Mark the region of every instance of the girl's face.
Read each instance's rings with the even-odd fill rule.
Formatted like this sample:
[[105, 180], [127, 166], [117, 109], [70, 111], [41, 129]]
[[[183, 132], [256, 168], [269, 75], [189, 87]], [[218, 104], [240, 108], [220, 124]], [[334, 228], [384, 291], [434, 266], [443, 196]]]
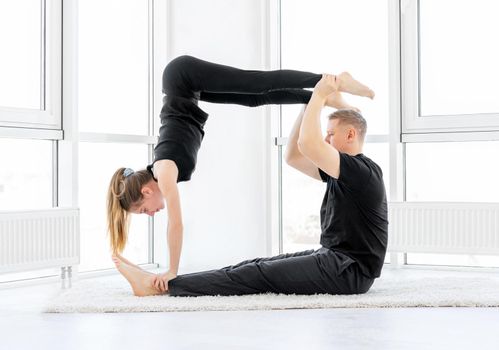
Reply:
[[159, 187], [155, 181], [151, 180], [150, 182], [143, 186], [141, 191], [142, 193], [143, 199], [138, 205], [133, 207], [131, 211], [132, 213], [141, 214], [146, 214], [153, 217], [155, 213], [159, 211], [165, 207], [164, 203], [164, 199], [159, 188]]

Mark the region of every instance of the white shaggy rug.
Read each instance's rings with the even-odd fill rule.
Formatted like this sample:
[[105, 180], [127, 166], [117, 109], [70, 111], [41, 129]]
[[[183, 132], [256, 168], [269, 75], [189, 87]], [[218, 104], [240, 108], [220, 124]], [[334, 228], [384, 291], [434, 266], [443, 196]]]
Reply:
[[380, 278], [376, 280], [368, 293], [361, 295], [331, 295], [321, 294], [309, 296], [268, 294], [236, 296], [171, 297], [167, 296], [135, 297], [125, 279], [119, 276], [76, 281], [71, 289], [63, 290], [45, 306], [44, 312], [64, 313], [85, 312], [158, 312], [181, 311], [216, 311], [289, 309], [399, 307], [482, 307], [499, 306], [499, 274], [490, 272], [442, 271], [401, 268], [397, 269], [385, 268]]

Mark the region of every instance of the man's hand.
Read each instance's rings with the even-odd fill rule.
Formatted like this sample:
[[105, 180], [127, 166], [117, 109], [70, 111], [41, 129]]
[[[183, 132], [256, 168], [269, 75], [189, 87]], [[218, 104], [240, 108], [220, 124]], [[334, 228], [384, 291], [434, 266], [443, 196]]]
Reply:
[[319, 82], [318, 82], [314, 88], [313, 94], [325, 101], [329, 95], [337, 91], [338, 91], [338, 83], [337, 76], [329, 74], [323, 74], [323, 76]]
[[156, 275], [153, 280], [153, 286], [159, 291], [163, 293], [167, 292], [168, 290], [168, 282], [173, 279], [177, 277], [177, 275], [171, 271], [167, 271], [166, 273]]

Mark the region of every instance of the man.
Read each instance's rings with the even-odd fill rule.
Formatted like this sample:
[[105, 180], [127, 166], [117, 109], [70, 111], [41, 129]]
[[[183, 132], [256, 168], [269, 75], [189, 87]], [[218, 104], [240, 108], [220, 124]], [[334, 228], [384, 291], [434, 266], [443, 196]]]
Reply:
[[388, 228], [386, 195], [380, 167], [370, 159], [362, 154], [363, 146], [367, 128], [367, 123], [360, 113], [353, 109], [339, 110], [329, 116], [326, 136], [323, 141], [320, 126], [320, 113], [328, 96], [339, 95], [335, 76], [326, 75], [317, 85], [304, 113], [299, 116], [291, 132], [286, 158], [288, 164], [307, 175], [327, 183], [327, 187], [321, 209], [321, 224], [322, 232], [320, 242], [323, 247], [348, 256], [354, 260], [358, 269], [356, 270], [369, 279], [364, 282], [366, 287], [379, 277], [386, 253]]
[[[343, 100], [339, 91], [345, 80], [338, 76], [326, 74], [317, 84], [305, 109], [300, 113], [290, 134], [286, 157], [287, 163], [310, 177], [328, 183], [321, 209], [321, 248], [271, 257], [249, 260], [217, 270], [181, 275], [168, 281], [168, 291], [171, 296], [238, 295], [269, 292], [292, 294], [314, 294], [318, 293], [341, 294], [357, 294], [367, 292], [381, 271], [387, 246], [387, 205], [381, 170], [377, 164], [362, 154], [366, 125], [364, 118], [355, 109], [341, 109], [330, 115], [327, 134], [324, 140], [321, 133], [320, 114], [325, 105], [351, 108]], [[166, 292], [166, 286], [159, 289], [156, 277], [133, 266], [120, 257], [114, 257], [116, 266], [132, 285], [135, 295], [152, 295]]]

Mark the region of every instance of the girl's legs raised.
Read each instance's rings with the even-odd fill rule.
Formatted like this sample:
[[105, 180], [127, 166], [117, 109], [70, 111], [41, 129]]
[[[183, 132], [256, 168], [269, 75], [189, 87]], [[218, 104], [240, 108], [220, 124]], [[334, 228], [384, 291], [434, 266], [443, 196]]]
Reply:
[[200, 95], [200, 100], [213, 103], [234, 104], [242, 105], [250, 107], [273, 104], [297, 104], [295, 103], [307, 104], [310, 99], [312, 92], [308, 90], [298, 89], [288, 89], [286, 90], [278, 90], [260, 94], [223, 93], [201, 92]]
[[[264, 94], [278, 90], [313, 88], [322, 77], [321, 74], [292, 70], [277, 70], [273, 71], [245, 70], [201, 60], [191, 56], [184, 55], [176, 58], [169, 63], [163, 72], [163, 85], [164, 93], [186, 97], [199, 98], [198, 93], [203, 92], [214, 93], [257, 94]], [[337, 75], [340, 80], [339, 91], [372, 98], [375, 96], [373, 91], [353, 78], [347, 71]]]
[[277, 90], [311, 88], [321, 79], [322, 75], [313, 73], [290, 70], [260, 71], [258, 70], [244, 70], [229, 66], [214, 63], [198, 59], [191, 56], [179, 56], [170, 62], [165, 69], [163, 76], [163, 89], [166, 94], [180, 94], [183, 96], [188, 90], [193, 93], [198, 92], [232, 93], [247, 94], [259, 94]]

